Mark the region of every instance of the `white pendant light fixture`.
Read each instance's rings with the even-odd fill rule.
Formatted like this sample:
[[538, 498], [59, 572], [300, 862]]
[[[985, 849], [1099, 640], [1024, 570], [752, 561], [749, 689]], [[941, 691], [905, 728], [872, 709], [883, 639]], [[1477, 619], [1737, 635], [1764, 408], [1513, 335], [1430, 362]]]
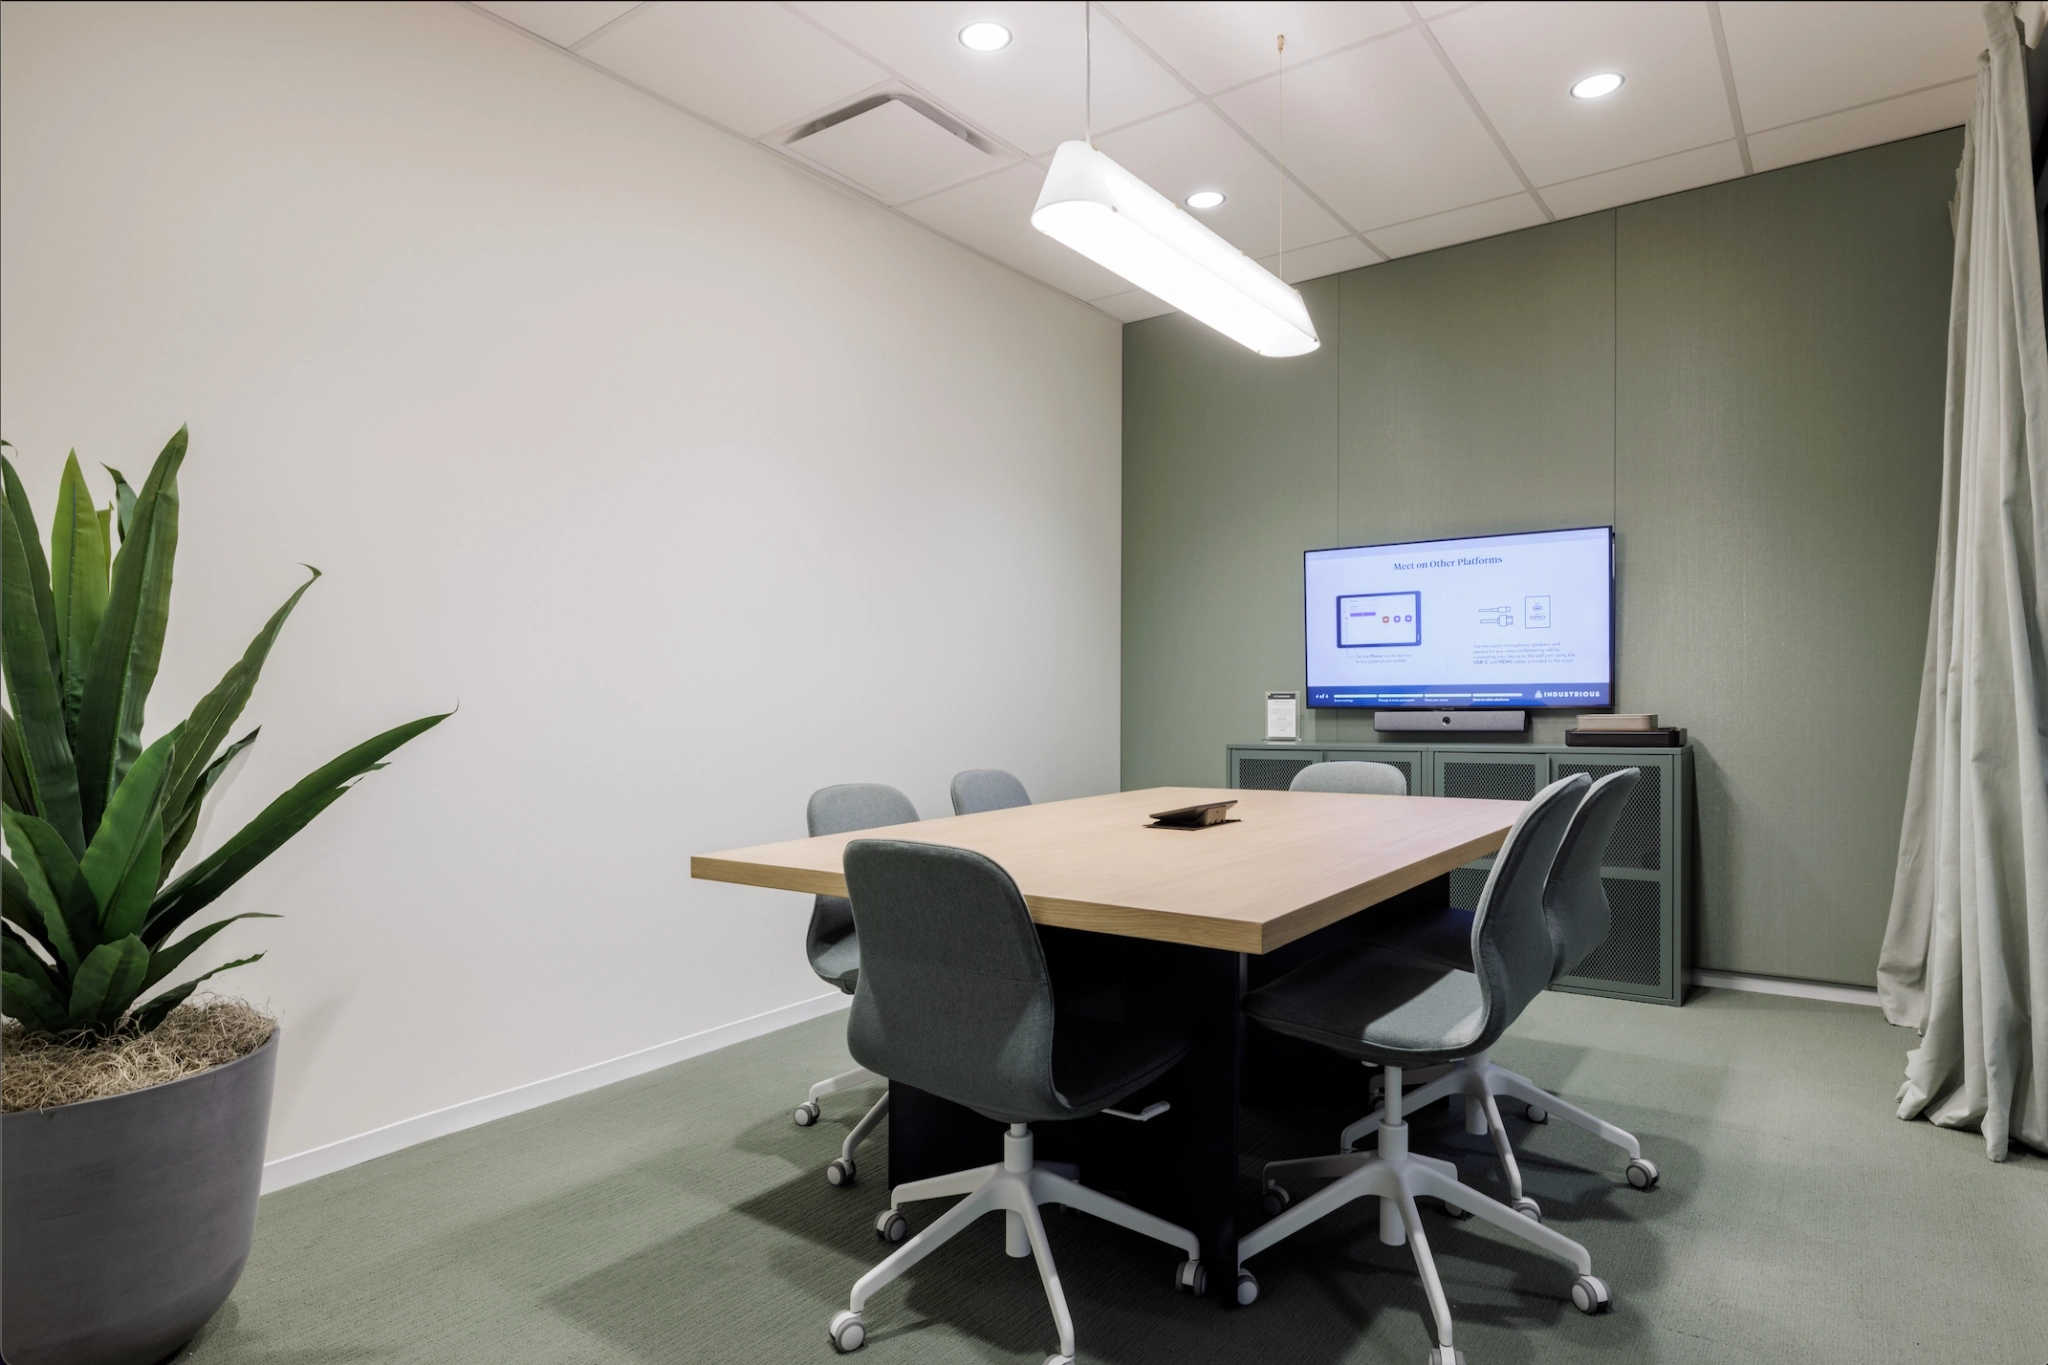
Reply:
[[1299, 292], [1093, 146], [1092, 139], [1059, 145], [1031, 218], [1032, 226], [1169, 304], [1262, 355], [1280, 357], [1304, 354], [1319, 348], [1319, 339]]

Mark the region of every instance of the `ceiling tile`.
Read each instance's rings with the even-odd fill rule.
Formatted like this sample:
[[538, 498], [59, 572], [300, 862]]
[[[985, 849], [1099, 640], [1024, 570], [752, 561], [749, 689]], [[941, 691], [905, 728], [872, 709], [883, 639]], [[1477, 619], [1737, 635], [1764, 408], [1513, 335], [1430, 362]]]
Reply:
[[1317, 0], [1266, 3], [1176, 2], [1172, 0], [1120, 0], [1103, 6], [1186, 79], [1208, 94], [1273, 73], [1276, 62], [1276, 36], [1285, 33], [1287, 65], [1292, 66], [1410, 24], [1399, 3], [1371, 1], [1358, 3]]
[[[1251, 256], [1272, 252], [1278, 243], [1275, 207], [1280, 174], [1274, 165], [1206, 105], [1193, 105], [1098, 139], [1096, 146], [1177, 204], [1199, 188], [1221, 190], [1229, 198], [1215, 209], [1196, 211], [1191, 215]], [[1287, 240], [1304, 243], [1325, 241], [1348, 231], [1295, 185], [1289, 185], [1285, 204]]]
[[1092, 301], [1093, 306], [1126, 323], [1171, 313], [1174, 309], [1144, 290], [1130, 290], [1124, 293]]
[[1285, 254], [1284, 270], [1280, 269], [1281, 261], [1277, 255], [1261, 257], [1259, 263], [1280, 276], [1290, 285], [1382, 262], [1384, 258], [1356, 237], [1348, 235], [1334, 240], [1301, 248], [1290, 247]]
[[635, 7], [637, 0], [478, 0], [479, 7], [562, 47], [569, 47]]
[[1850, 151], [1965, 123], [1975, 108], [1975, 80], [1965, 81], [1752, 135], [1749, 140], [1754, 168], [1761, 171]]
[[1534, 201], [1525, 193], [1486, 203], [1473, 205], [1412, 222], [1380, 228], [1369, 234], [1373, 244], [1392, 257], [1411, 255], [1540, 224], [1546, 220]]
[[641, 10], [582, 49], [581, 55], [633, 82], [750, 138], [824, 109], [888, 79], [888, 74], [777, 4], [724, 0], [675, 3], [664, 0]]
[[[1291, 170], [1354, 227], [1364, 228], [1421, 217], [1513, 193], [1521, 185], [1419, 32], [1408, 30], [1289, 72], [1285, 84], [1285, 159]], [[1216, 103], [1271, 151], [1276, 145], [1276, 82], [1270, 79], [1220, 95]]]
[[1561, 219], [1662, 196], [1742, 176], [1740, 151], [1732, 140], [1540, 188], [1543, 199]]
[[1743, 119], [1748, 130], [1763, 130], [1974, 75], [1977, 55], [1988, 45], [1980, 5], [1966, 0], [1910, 0], [1850, 6], [1834, 3], [1733, 1], [1721, 7]]
[[946, 235], [1080, 299], [1093, 300], [1129, 290], [1129, 283], [1033, 228], [1028, 221], [1044, 179], [1044, 170], [1027, 163], [903, 205], [902, 211]]
[[1478, 0], [1420, 0], [1415, 7], [1424, 18], [1432, 18], [1445, 14], [1472, 7]]
[[986, 172], [1016, 158], [1007, 152], [999, 160], [937, 123], [901, 99], [888, 99], [882, 104], [785, 146], [783, 150], [848, 178], [884, 202], [895, 204], [944, 185]]
[[[809, 3], [796, 8], [977, 126], [1030, 156], [1051, 150], [1061, 142], [1083, 136], [1085, 51], [1081, 5], [998, 0], [994, 3]], [[1114, 128], [1190, 102], [1191, 93], [1110, 23], [1099, 21], [1093, 25], [1094, 128]], [[1010, 45], [993, 53], [975, 53], [958, 42], [958, 32], [970, 21], [1000, 22], [1014, 34]]]
[[[1735, 133], [1705, 3], [1488, 3], [1431, 22], [1431, 29], [1526, 173], [1538, 185], [1575, 178], [1731, 138]], [[1568, 93], [1573, 82], [1603, 71], [1621, 72], [1627, 82], [1615, 93], [1599, 100], [1579, 100]]]

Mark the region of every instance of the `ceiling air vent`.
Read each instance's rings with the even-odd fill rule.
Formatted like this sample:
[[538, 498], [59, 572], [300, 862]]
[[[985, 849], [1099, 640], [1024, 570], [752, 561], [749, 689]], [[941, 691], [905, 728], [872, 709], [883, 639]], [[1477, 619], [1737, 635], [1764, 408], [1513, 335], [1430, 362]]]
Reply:
[[784, 143], [789, 150], [852, 181], [886, 203], [897, 203], [961, 178], [991, 163], [995, 145], [922, 99], [904, 94], [873, 95], [798, 128]]

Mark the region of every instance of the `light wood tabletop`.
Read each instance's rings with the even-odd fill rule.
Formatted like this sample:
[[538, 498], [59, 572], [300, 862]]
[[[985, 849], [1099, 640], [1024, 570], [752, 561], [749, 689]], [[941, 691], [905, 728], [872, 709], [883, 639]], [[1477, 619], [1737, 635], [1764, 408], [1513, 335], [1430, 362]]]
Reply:
[[[692, 877], [815, 894], [844, 895], [843, 849], [854, 838], [888, 838], [957, 846], [979, 851], [1003, 866], [1018, 884], [1037, 923], [1243, 952], [1266, 953], [1498, 849], [1524, 803], [1514, 801], [1157, 787], [693, 856]], [[1215, 800], [1237, 800], [1234, 823], [1196, 830], [1146, 828], [1150, 813]]]

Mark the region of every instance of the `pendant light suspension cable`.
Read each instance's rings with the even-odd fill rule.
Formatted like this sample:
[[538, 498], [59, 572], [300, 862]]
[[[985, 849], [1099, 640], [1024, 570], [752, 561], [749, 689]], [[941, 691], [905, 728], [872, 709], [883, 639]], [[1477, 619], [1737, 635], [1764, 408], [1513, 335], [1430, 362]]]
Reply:
[[1284, 34], [1277, 35], [1276, 78], [1278, 165], [1277, 225], [1278, 245], [1278, 275], [1284, 282], [1284, 200], [1285, 196], [1284, 143]]
[[1092, 148], [1092, 0], [1083, 0], [1084, 8], [1084, 140]]

